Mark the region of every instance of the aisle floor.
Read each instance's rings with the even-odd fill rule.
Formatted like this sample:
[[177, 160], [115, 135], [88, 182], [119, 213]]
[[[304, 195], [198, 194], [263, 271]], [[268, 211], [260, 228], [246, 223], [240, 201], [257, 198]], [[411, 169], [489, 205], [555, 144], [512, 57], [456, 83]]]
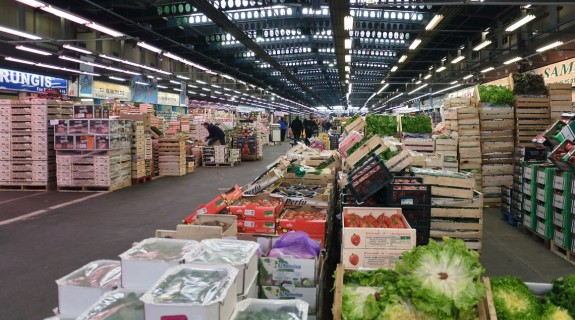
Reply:
[[[163, 177], [150, 182], [114, 192], [100, 194], [44, 192], [35, 193], [17, 192], [0, 192], [0, 282], [2, 286], [0, 293], [0, 319], [42, 319], [51, 315], [53, 308], [57, 306], [57, 288], [55, 280], [91, 261], [99, 259], [115, 259], [136, 241], [153, 236], [156, 229], [172, 229], [196, 207], [236, 184], [241, 186], [252, 181], [265, 170], [265, 166], [284, 153], [290, 147], [285, 144], [264, 148], [264, 161], [246, 162], [234, 167], [197, 168], [193, 174], [180, 177]], [[482, 259], [489, 275], [513, 274], [521, 277], [526, 281], [545, 282], [556, 276], [575, 273], [575, 267], [547, 250], [543, 246], [500, 220], [498, 210], [488, 209], [485, 213], [484, 249]], [[41, 212], [29, 219], [16, 220], [27, 214]]]

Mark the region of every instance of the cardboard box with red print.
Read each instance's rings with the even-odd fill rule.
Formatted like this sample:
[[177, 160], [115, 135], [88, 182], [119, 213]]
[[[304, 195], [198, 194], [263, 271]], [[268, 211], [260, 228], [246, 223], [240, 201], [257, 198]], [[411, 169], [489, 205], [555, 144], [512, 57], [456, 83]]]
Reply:
[[342, 248], [342, 262], [346, 269], [369, 268], [377, 269], [381, 268], [388, 269], [394, 269], [396, 262], [400, 261], [403, 253], [410, 250], [399, 250], [377, 249], [352, 249]]
[[237, 227], [238, 233], [264, 234], [275, 234], [276, 223], [272, 220], [241, 220], [237, 219]]
[[314, 234], [325, 235], [325, 229], [327, 217], [327, 210], [323, 208], [318, 208], [307, 206], [291, 209], [285, 209], [284, 211], [278, 220], [278, 234], [282, 234], [291, 231], [303, 231], [309, 234]]
[[238, 219], [247, 220], [265, 220], [274, 221], [280, 214], [283, 207], [282, 199], [270, 196], [266, 194], [250, 197], [243, 196], [243, 198], [237, 201], [229, 207], [230, 213], [238, 216]]

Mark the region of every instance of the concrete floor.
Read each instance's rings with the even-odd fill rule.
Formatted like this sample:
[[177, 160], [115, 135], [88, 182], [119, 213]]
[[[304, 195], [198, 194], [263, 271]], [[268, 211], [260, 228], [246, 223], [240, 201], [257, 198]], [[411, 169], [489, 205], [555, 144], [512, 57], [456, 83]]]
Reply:
[[[172, 229], [199, 205], [212, 199], [235, 183], [241, 186], [250, 182], [265, 170], [265, 166], [284, 153], [290, 146], [284, 145], [265, 147], [263, 161], [245, 162], [236, 167], [197, 168], [193, 174], [180, 177], [163, 177], [147, 183], [109, 193], [10, 192], [0, 192], [0, 295], [0, 319], [28, 320], [45, 318], [52, 314], [52, 309], [57, 306], [57, 288], [55, 280], [91, 261], [99, 259], [115, 259], [134, 242], [154, 235], [155, 229]], [[498, 210], [485, 210], [484, 245], [482, 260], [489, 276], [516, 274], [526, 281], [546, 282], [557, 276], [575, 273], [575, 267], [552, 253], [536, 242], [499, 219]], [[18, 220], [22, 216], [31, 218]]]

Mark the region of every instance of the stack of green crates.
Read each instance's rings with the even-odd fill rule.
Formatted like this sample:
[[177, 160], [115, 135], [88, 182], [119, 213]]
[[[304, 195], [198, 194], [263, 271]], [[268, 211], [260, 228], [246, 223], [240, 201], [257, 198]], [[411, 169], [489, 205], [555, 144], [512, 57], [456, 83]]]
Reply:
[[551, 185], [553, 194], [552, 219], [552, 238], [555, 244], [565, 249], [571, 249], [572, 229], [572, 202], [575, 198], [572, 194], [572, 178], [573, 174], [570, 172], [559, 171], [553, 176], [553, 181]]
[[525, 164], [523, 167], [523, 174], [522, 181], [523, 179], [522, 192], [522, 203], [521, 214], [523, 218], [523, 226], [531, 230], [535, 230], [536, 223], [536, 219], [533, 217], [536, 217], [536, 194], [537, 190], [536, 188], [537, 170], [539, 166], [538, 164]]
[[556, 167], [549, 165], [537, 165], [537, 167], [533, 166], [533, 171], [536, 171], [536, 194], [534, 202], [535, 210], [535, 214], [532, 218], [532, 227], [535, 232], [546, 239], [553, 239], [553, 194], [554, 196], [553, 182], [555, 174], [558, 170]]

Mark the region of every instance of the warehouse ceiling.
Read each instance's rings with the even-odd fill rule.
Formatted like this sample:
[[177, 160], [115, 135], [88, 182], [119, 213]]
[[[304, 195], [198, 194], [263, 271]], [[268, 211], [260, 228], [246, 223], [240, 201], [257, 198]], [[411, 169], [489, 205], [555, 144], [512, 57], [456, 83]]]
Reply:
[[[355, 0], [207, 0], [181, 1], [148, 0], [49, 0], [44, 2], [93, 20], [136, 39], [143, 41], [218, 71], [223, 72], [313, 107], [346, 107], [377, 109], [401, 93], [404, 94], [395, 102], [406, 101], [416, 96], [413, 91], [427, 92], [449, 88], [457, 84], [477, 82], [485, 77], [480, 71], [486, 61], [497, 59], [522, 48], [506, 42], [509, 35], [502, 32], [507, 25], [527, 14], [534, 13], [540, 18], [549, 15], [548, 6], [568, 4], [568, 1], [523, 1], [467, 0], [463, 1]], [[533, 34], [547, 38], [550, 34], [547, 23], [541, 21]], [[485, 39], [492, 39], [495, 44], [479, 52], [471, 49]], [[428, 27], [430, 22], [436, 15], [443, 18], [432, 28]], [[346, 16], [354, 17], [351, 29], [344, 23]], [[462, 74], [468, 73], [469, 77], [462, 79]], [[466, 59], [457, 61], [459, 55]]]

